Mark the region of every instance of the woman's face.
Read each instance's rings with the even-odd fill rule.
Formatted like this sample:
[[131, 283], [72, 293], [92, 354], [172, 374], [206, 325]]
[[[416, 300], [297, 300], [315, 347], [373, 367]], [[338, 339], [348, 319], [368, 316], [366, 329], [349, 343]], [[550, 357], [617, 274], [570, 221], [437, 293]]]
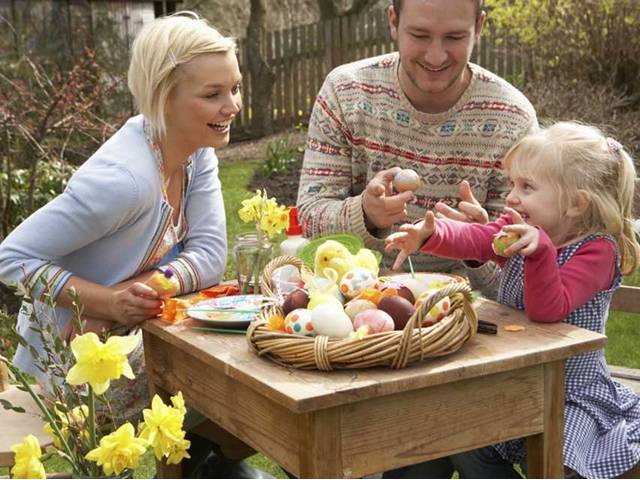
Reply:
[[242, 107], [240, 88], [241, 84], [241, 76], [234, 51], [198, 55], [188, 62], [179, 66], [178, 80], [168, 99], [166, 111], [167, 138], [193, 151], [198, 148], [208, 147], [219, 148], [225, 146], [229, 141], [230, 123]]

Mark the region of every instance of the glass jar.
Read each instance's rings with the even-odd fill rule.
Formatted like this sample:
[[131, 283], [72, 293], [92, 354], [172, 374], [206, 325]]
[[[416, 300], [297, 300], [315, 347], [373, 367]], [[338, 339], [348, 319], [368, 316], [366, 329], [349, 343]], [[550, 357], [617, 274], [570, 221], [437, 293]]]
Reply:
[[257, 233], [244, 233], [236, 236], [235, 244], [232, 250], [232, 254], [236, 267], [236, 273], [241, 294], [259, 293], [260, 289], [260, 279], [266, 265], [271, 259], [273, 254], [273, 245], [266, 239], [259, 241]]

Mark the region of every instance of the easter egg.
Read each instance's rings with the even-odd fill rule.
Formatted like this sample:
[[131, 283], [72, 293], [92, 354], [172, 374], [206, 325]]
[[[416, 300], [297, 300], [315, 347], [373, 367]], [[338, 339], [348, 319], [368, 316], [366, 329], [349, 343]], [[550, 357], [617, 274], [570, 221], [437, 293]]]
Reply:
[[394, 176], [393, 183], [393, 188], [398, 192], [411, 191], [415, 191], [420, 187], [421, 181], [419, 176], [414, 170], [408, 169], [402, 169]]
[[286, 294], [294, 290], [300, 286], [302, 282], [300, 275], [300, 271], [293, 265], [287, 264], [273, 270], [271, 277], [272, 283], [276, 291]]
[[337, 284], [333, 281], [327, 278], [321, 277], [313, 277], [312, 281], [305, 286], [309, 291], [310, 295], [316, 292], [329, 293], [333, 294], [340, 302], [342, 305], [344, 302], [344, 296], [340, 292]]
[[393, 320], [389, 314], [379, 309], [373, 310], [370, 309], [357, 314], [353, 321], [353, 326], [357, 331], [360, 327], [365, 326], [368, 328], [368, 334], [377, 333], [394, 330], [395, 325]]
[[[434, 305], [425, 316], [422, 322], [422, 326], [430, 326], [440, 321], [450, 313], [451, 309], [451, 303], [450, 298], [446, 296]], [[429, 297], [429, 295], [425, 295], [418, 299], [416, 303], [416, 308], [419, 308], [424, 301]]]
[[505, 250], [510, 246], [520, 239], [520, 235], [515, 232], [506, 232], [502, 231], [495, 235], [492, 243], [492, 247], [495, 253], [500, 256], [505, 256]]
[[315, 334], [311, 320], [311, 311], [306, 309], [301, 308], [292, 311], [284, 318], [284, 329], [286, 333], [308, 336], [314, 336]]
[[284, 314], [286, 315], [294, 310], [302, 308], [306, 308], [309, 303], [309, 297], [306, 291], [300, 289], [296, 289], [290, 293], [286, 296], [282, 305], [282, 309]]
[[309, 302], [307, 306], [308, 310], [313, 310], [319, 306], [325, 304], [330, 304], [335, 306], [343, 310], [343, 305], [334, 295], [320, 292], [321, 293], [314, 293], [310, 294], [309, 298]]
[[399, 296], [389, 296], [381, 298], [378, 307], [379, 309], [388, 313], [393, 320], [396, 330], [400, 330], [404, 328], [407, 322], [414, 313], [415, 312], [415, 308], [413, 304], [404, 298]]
[[375, 304], [369, 300], [359, 299], [354, 299], [347, 303], [344, 308], [346, 314], [353, 320], [355, 316], [364, 311], [377, 308]]
[[331, 337], [342, 338], [348, 337], [353, 330], [353, 325], [351, 320], [348, 315], [344, 312], [342, 306], [336, 306], [332, 304], [323, 304], [316, 307], [311, 313], [311, 322], [316, 335], [323, 335]]
[[346, 298], [352, 298], [358, 295], [365, 289], [374, 287], [377, 282], [377, 278], [370, 270], [363, 268], [355, 268], [348, 271], [343, 277], [340, 282], [340, 291]]
[[402, 283], [394, 281], [389, 281], [380, 285], [379, 289], [383, 292], [388, 289], [394, 289], [396, 292], [396, 294], [408, 300], [412, 305], [415, 301], [415, 298], [411, 290], [407, 286]]

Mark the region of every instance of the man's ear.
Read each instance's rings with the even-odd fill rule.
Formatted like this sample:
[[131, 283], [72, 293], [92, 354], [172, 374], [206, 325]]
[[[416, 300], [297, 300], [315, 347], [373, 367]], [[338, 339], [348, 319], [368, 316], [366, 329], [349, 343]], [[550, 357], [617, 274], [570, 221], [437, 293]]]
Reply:
[[479, 42], [481, 34], [483, 30], [486, 20], [487, 16], [486, 11], [482, 10], [478, 19], [476, 23], [475, 30], [475, 39], [476, 43]]
[[390, 35], [393, 41], [397, 41], [398, 31], [398, 23], [399, 19], [397, 14], [393, 5], [390, 5], [387, 10], [387, 14], [389, 27]]
[[578, 217], [584, 214], [590, 205], [591, 203], [591, 196], [588, 191], [582, 190], [578, 190], [571, 200], [571, 204], [567, 210], [566, 215], [569, 217]]

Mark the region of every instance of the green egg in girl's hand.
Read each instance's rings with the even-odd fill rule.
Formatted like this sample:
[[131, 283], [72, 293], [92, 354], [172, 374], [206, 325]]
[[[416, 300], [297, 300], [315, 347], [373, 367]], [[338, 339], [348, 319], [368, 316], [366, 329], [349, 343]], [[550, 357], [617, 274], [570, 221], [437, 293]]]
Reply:
[[500, 256], [505, 256], [505, 250], [516, 242], [520, 239], [520, 235], [515, 232], [506, 232], [502, 231], [495, 235], [493, 240], [492, 247], [495, 253]]

